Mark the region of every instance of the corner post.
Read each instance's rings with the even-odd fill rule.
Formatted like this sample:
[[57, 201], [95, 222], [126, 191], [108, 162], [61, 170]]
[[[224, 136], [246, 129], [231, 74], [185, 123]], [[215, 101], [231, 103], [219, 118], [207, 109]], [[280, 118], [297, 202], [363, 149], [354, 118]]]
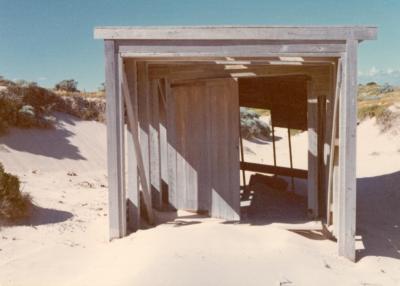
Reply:
[[338, 246], [339, 254], [355, 262], [355, 239], [356, 217], [356, 139], [357, 117], [357, 53], [358, 41], [353, 38], [349, 38], [346, 42], [346, 52], [344, 56], [343, 67], [343, 93], [340, 99], [339, 140], [339, 203], [338, 208], [339, 212], [338, 237]]
[[107, 114], [107, 153], [108, 181], [109, 191], [108, 195], [109, 205], [109, 239], [119, 238], [124, 236], [126, 232], [125, 195], [125, 186], [124, 177], [125, 173], [124, 150], [124, 103], [120, 88], [119, 69], [119, 59], [115, 41], [111, 40], [105, 40], [105, 75]]

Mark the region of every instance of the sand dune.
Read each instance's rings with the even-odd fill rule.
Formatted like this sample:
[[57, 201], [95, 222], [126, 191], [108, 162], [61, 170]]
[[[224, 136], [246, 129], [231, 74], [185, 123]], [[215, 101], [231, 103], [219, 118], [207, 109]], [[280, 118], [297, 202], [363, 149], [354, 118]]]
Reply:
[[[358, 127], [358, 206], [357, 210], [359, 243], [359, 261], [355, 264], [337, 256], [335, 242], [325, 239], [318, 230], [318, 222], [308, 226], [309, 230], [301, 230], [305, 223], [281, 215], [287, 213], [281, 209], [290, 205], [292, 215], [298, 215], [304, 205], [304, 197], [272, 196], [267, 192], [257, 194], [247, 212], [247, 218], [240, 224], [231, 224], [185, 212], [157, 214], [158, 226], [140, 231], [125, 238], [108, 243], [105, 125], [99, 123], [83, 121], [58, 113], [59, 125], [56, 130], [12, 130], [9, 135], [0, 137], [0, 160], [10, 172], [18, 174], [23, 182], [23, 190], [33, 195], [35, 206], [32, 218], [16, 226], [3, 227], [0, 232], [0, 285], [364, 285], [400, 285], [400, 137], [380, 133], [372, 120], [364, 122]], [[271, 158], [271, 145], [267, 142], [246, 142], [246, 155], [249, 159], [258, 160]], [[295, 167], [306, 167], [306, 134], [301, 134], [293, 137]], [[278, 143], [278, 164], [287, 164], [287, 138], [284, 131], [277, 134], [282, 138]], [[68, 175], [72, 170], [77, 176]]]

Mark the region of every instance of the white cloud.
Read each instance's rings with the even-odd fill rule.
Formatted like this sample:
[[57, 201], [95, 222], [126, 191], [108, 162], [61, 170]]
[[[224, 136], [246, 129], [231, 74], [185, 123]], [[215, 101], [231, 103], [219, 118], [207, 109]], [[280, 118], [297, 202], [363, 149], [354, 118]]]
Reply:
[[49, 78], [43, 76], [41, 77], [40, 77], [36, 80], [39, 81], [45, 81]]
[[379, 69], [373, 66], [367, 70], [359, 70], [358, 75], [358, 80], [360, 83], [375, 82], [383, 84], [383, 83], [387, 83], [395, 85], [400, 85], [400, 69], [398, 68], [393, 68]]
[[360, 70], [358, 73], [358, 76], [362, 77], [366, 77], [385, 76], [391, 76], [400, 77], [400, 69], [389, 68], [385, 69], [379, 69], [374, 66], [369, 69], [365, 71]]

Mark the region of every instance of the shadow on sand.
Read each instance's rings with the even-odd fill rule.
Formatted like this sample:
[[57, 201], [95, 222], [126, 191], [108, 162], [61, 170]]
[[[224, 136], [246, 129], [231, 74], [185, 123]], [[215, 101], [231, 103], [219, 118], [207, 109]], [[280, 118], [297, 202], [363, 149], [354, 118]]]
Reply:
[[[357, 233], [361, 238], [364, 248], [358, 251], [357, 256], [359, 260], [367, 256], [379, 256], [400, 259], [400, 172], [373, 177], [357, 178]], [[222, 224], [235, 224], [268, 225], [274, 223], [282, 223], [287, 230], [312, 240], [335, 240], [325, 228], [321, 225], [320, 229], [300, 229], [295, 226], [311, 222], [307, 215], [307, 198], [290, 191], [275, 190], [257, 182], [248, 192], [242, 194], [242, 201], [249, 200], [249, 205], [241, 207], [241, 214], [242, 218], [240, 222], [226, 221]], [[162, 214], [162, 218], [156, 224], [168, 223], [178, 227], [202, 223], [200, 219], [208, 216], [197, 214], [183, 216], [178, 216], [176, 212], [167, 212]]]
[[[272, 137], [260, 137], [262, 136], [258, 137], [243, 138], [243, 140], [246, 140], [250, 142], [258, 144], [265, 145], [269, 144], [273, 142]], [[275, 138], [275, 142], [282, 140], [282, 137], [276, 135]]]
[[40, 207], [38, 206], [32, 205], [31, 208], [31, 216], [28, 218], [19, 222], [19, 225], [31, 225], [36, 226], [41, 225], [58, 223], [63, 222], [73, 217], [73, 214], [69, 212], [60, 210], [45, 208]]
[[53, 158], [58, 159], [63, 159], [65, 158], [77, 160], [86, 160], [86, 158], [81, 155], [78, 147], [72, 144], [68, 138], [75, 134], [64, 127], [67, 125], [75, 125], [79, 119], [62, 113], [56, 113], [55, 115], [57, 122], [55, 128], [49, 129], [23, 129], [13, 128], [7, 136], [0, 136], [0, 144], [3, 144], [12, 149]]
[[[357, 251], [357, 257], [359, 260], [367, 256], [379, 256], [400, 259], [400, 171], [380, 176], [357, 178], [357, 226], [356, 233], [359, 236], [364, 248]], [[309, 239], [318, 240], [327, 239], [334, 240], [325, 229], [321, 227], [321, 230], [303, 230], [295, 229], [294, 225], [306, 223], [310, 221], [307, 217], [307, 204], [306, 197], [297, 195], [291, 192], [274, 190], [263, 185], [259, 184], [255, 184], [253, 188], [251, 204], [242, 210], [242, 219], [241, 223], [247, 223], [253, 225], [267, 225], [273, 223], [280, 223], [289, 224], [287, 229]], [[294, 229], [289, 229], [292, 224]]]
[[49, 224], [53, 224], [63, 222], [73, 217], [73, 214], [69, 212], [60, 210], [45, 208], [31, 204], [30, 209], [30, 213], [29, 217], [13, 221], [2, 222], [1, 225], [6, 226], [36, 226]]
[[357, 179], [357, 234], [360, 235], [364, 248], [357, 252], [358, 260], [368, 256], [381, 256], [400, 259], [400, 171], [379, 176], [361, 178]]

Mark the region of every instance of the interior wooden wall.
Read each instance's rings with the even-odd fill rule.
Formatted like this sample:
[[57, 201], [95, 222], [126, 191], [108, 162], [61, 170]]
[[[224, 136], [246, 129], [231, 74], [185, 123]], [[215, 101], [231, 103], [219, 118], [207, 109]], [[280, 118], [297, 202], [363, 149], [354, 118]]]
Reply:
[[238, 135], [239, 117], [238, 94], [237, 82], [232, 79], [209, 79], [211, 80], [192, 81], [171, 85], [170, 92], [167, 97], [168, 107], [167, 113], [169, 150], [174, 153], [170, 158], [169, 165], [176, 165], [176, 169], [170, 172], [169, 180], [176, 188], [169, 188], [170, 196], [175, 199], [171, 203], [178, 209], [184, 209], [207, 212], [213, 217], [223, 218], [230, 220], [240, 220], [240, 196]]
[[[179, 83], [187, 81], [204, 79], [212, 77], [215, 78], [242, 78], [258, 76], [275, 76], [298, 75], [310, 77], [310, 83], [308, 89], [307, 119], [308, 131], [308, 208], [310, 217], [317, 217], [319, 213], [318, 193], [321, 192], [318, 188], [320, 177], [327, 178], [329, 172], [329, 157], [331, 141], [330, 132], [326, 132], [325, 138], [318, 140], [318, 98], [322, 97], [326, 98], [326, 115], [325, 126], [326, 130], [330, 130], [332, 118], [332, 110], [333, 106], [332, 102], [335, 88], [332, 84], [335, 80], [334, 76], [335, 60], [331, 64], [315, 65], [286, 65], [248, 66], [242, 67], [238, 66], [233, 69], [228, 69], [223, 65], [214, 65], [198, 63], [194, 64], [178, 64], [174, 63], [166, 64], [153, 64], [149, 66], [149, 79], [159, 79], [164, 78], [173, 83]], [[318, 159], [318, 155], [319, 145], [323, 146], [320, 157], [324, 157], [322, 167]], [[327, 193], [327, 179], [326, 180], [322, 192]]]

